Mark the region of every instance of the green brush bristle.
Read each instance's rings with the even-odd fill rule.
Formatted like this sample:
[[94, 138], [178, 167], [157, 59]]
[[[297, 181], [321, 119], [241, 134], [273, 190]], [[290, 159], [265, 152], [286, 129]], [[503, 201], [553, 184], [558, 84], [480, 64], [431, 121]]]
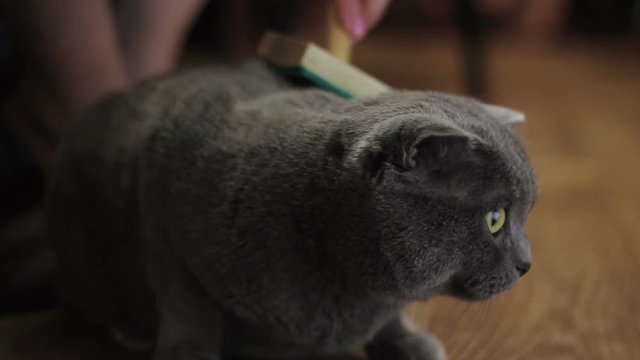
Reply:
[[297, 78], [302, 78], [318, 86], [334, 93], [335, 94], [345, 98], [350, 99], [354, 98], [353, 95], [336, 86], [332, 83], [312, 72], [302, 68], [289, 68], [273, 65], [272, 65], [276, 70], [280, 72], [284, 75], [288, 77]]

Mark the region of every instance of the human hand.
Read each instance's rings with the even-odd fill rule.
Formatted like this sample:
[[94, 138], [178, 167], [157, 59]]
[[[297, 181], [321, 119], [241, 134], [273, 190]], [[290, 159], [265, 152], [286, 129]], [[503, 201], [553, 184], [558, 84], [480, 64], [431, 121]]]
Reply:
[[334, 0], [338, 19], [342, 25], [354, 42], [361, 40], [372, 28], [376, 26], [383, 16], [391, 0]]

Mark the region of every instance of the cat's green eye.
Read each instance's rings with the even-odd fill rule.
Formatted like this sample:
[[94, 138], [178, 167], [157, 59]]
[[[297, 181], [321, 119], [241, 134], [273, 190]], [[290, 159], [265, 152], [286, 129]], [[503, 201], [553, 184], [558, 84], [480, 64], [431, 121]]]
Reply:
[[485, 216], [485, 220], [490, 232], [494, 234], [501, 230], [504, 226], [506, 219], [506, 213], [503, 207], [499, 209], [488, 212]]

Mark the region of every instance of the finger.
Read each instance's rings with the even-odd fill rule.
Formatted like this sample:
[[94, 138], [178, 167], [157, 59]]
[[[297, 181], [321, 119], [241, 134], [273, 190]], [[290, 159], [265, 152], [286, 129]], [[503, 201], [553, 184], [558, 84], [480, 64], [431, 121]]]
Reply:
[[336, 9], [338, 18], [342, 25], [354, 41], [360, 40], [366, 34], [366, 24], [362, 4], [360, 0], [335, 0]]

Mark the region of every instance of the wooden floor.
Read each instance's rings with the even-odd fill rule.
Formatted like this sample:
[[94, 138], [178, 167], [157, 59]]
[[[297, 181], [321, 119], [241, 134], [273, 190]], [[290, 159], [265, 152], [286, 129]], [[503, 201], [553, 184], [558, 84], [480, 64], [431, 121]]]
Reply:
[[[533, 47], [512, 40], [496, 42], [491, 48], [489, 76], [491, 101], [521, 109], [529, 117], [522, 132], [539, 175], [542, 194], [527, 226], [534, 256], [532, 270], [514, 290], [489, 302], [469, 305], [452, 299], [437, 299], [426, 305], [415, 305], [407, 312], [420, 326], [433, 332], [443, 340], [452, 360], [481, 359], [640, 359], [640, 162], [640, 57], [619, 45], [570, 43], [559, 46]], [[386, 34], [375, 34], [357, 50], [356, 63], [397, 87], [460, 92], [463, 87], [457, 43], [450, 37], [419, 34], [400, 37]], [[124, 355], [109, 348], [102, 338], [61, 318], [56, 312], [0, 319], [0, 360], [47, 359], [123, 359]]]

